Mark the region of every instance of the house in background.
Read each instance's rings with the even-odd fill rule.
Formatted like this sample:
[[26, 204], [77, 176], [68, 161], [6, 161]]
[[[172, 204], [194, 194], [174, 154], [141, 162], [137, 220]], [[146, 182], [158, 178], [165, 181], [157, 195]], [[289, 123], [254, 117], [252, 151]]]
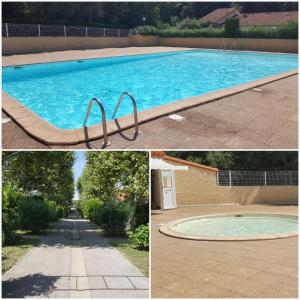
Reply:
[[298, 203], [298, 173], [293, 171], [282, 171], [284, 172], [272, 171], [267, 172], [261, 171], [222, 171], [212, 167], [169, 156], [164, 151], [152, 151], [151, 156], [151, 206], [153, 210], [162, 209], [173, 209], [179, 206], [189, 206], [211, 204], [260, 204], [285, 205]]
[[285, 24], [291, 21], [298, 21], [298, 11], [276, 12], [249, 13], [240, 13], [237, 8], [221, 8], [213, 11], [207, 15], [199, 19], [204, 22], [208, 22], [216, 26], [224, 26], [226, 19], [233, 18], [238, 18], [240, 21], [240, 26], [243, 27], [256, 26], [273, 27], [277, 27]]

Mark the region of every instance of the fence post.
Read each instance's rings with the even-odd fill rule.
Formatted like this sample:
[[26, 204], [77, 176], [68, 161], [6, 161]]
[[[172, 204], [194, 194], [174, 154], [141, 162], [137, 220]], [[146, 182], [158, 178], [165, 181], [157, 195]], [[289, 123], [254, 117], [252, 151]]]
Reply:
[[39, 38], [41, 36], [40, 25], [39, 23], [38, 25], [38, 32]]
[[232, 186], [232, 180], [231, 175], [231, 171], [229, 171], [229, 185]]
[[106, 36], [105, 31], [105, 27], [103, 30], [103, 37], [105, 37]]
[[66, 38], [66, 26], [64, 24], [64, 35]]
[[120, 29], [118, 27], [118, 37], [120, 37]]
[[264, 175], [264, 180], [265, 178], [264, 182], [265, 180], [265, 186], [267, 186], [267, 172], [265, 170]]
[[8, 23], [6, 23], [6, 36], [9, 37], [8, 28]]
[[88, 35], [88, 29], [86, 25], [86, 38]]

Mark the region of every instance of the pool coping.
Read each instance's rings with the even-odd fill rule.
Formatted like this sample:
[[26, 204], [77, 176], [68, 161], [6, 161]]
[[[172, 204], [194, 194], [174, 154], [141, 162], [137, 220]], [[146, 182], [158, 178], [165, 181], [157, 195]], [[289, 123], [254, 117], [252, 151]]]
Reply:
[[239, 241], [253, 241], [264, 240], [281, 239], [291, 237], [298, 236], [298, 231], [294, 231], [287, 233], [276, 234], [242, 237], [215, 237], [201, 236], [191, 235], [183, 233], [174, 230], [173, 231], [171, 227], [177, 224], [187, 221], [200, 218], [210, 217], [229, 216], [242, 214], [240, 215], [264, 215], [285, 216], [298, 217], [298, 215], [291, 214], [269, 213], [224, 213], [220, 214], [213, 214], [196, 216], [178, 219], [170, 222], [166, 224], [160, 226], [159, 231], [160, 232], [165, 235], [176, 238], [183, 239], [201, 241], [211, 241], [226, 242], [230, 241], [234, 242]]
[[[48, 145], [74, 145], [103, 138], [104, 137], [102, 124], [93, 125], [76, 129], [61, 129], [51, 124], [45, 120], [5, 92], [2, 92], [2, 110], [26, 132], [32, 137], [41, 142]], [[203, 95], [174, 101], [174, 102], [138, 112], [138, 118], [139, 124], [141, 124], [175, 113], [222, 99], [245, 91], [254, 88], [282, 79], [298, 74], [298, 68], [293, 70], [268, 77], [237, 85], [236, 86], [213, 92], [207, 93]], [[113, 120], [107, 121], [107, 132], [109, 136], [127, 129], [134, 127], [133, 116], [132, 114]]]

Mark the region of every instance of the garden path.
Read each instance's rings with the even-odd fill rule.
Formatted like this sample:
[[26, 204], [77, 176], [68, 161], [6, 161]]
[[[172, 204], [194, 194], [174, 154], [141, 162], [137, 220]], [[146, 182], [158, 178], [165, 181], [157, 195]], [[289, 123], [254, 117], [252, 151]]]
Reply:
[[3, 276], [2, 289], [2, 298], [44, 297], [57, 298], [118, 298], [116, 297], [129, 298], [135, 297], [142, 298], [148, 298], [148, 278], [144, 276], [97, 232], [97, 227], [84, 219], [67, 218], [56, 224], [53, 230], [47, 235], [42, 237], [40, 244], [31, 251], [9, 271]]

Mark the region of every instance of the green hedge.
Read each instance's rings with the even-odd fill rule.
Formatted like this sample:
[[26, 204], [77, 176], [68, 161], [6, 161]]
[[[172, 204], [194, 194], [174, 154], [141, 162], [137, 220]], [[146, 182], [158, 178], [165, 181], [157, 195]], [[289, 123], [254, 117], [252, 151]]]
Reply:
[[24, 194], [18, 191], [11, 186], [3, 186], [2, 195], [2, 245], [10, 245], [15, 243], [17, 239], [16, 231], [18, 228], [19, 223], [18, 216], [18, 204], [20, 200], [24, 197]]
[[103, 229], [106, 234], [113, 236], [120, 236], [125, 235], [126, 231], [126, 226], [127, 226], [130, 214], [130, 209], [129, 205], [123, 202], [119, 202], [114, 200], [107, 202], [97, 209], [95, 213], [95, 223]]
[[103, 204], [103, 202], [97, 199], [93, 199], [89, 200], [80, 200], [78, 204], [79, 206], [79, 213], [85, 218], [90, 220], [95, 223], [96, 221], [96, 215], [95, 215], [97, 210], [100, 209]]
[[18, 208], [19, 223], [20, 229], [25, 230], [32, 231], [33, 233], [37, 233], [44, 229], [48, 228], [51, 220], [51, 215], [48, 204], [42, 198], [32, 196], [28, 196], [23, 198], [19, 203]]
[[165, 28], [159, 29], [155, 27], [151, 26], [144, 26], [136, 28], [138, 34], [145, 35], [157, 35], [161, 37], [196, 37], [219, 38], [227, 37], [244, 38], [254, 38], [277, 39], [298, 39], [298, 22], [293, 21], [277, 28], [265, 27], [240, 27], [237, 33], [236, 31], [230, 35], [225, 33], [225, 29], [221, 28], [211, 27], [195, 29], [181, 29], [176, 26], [170, 26]]

